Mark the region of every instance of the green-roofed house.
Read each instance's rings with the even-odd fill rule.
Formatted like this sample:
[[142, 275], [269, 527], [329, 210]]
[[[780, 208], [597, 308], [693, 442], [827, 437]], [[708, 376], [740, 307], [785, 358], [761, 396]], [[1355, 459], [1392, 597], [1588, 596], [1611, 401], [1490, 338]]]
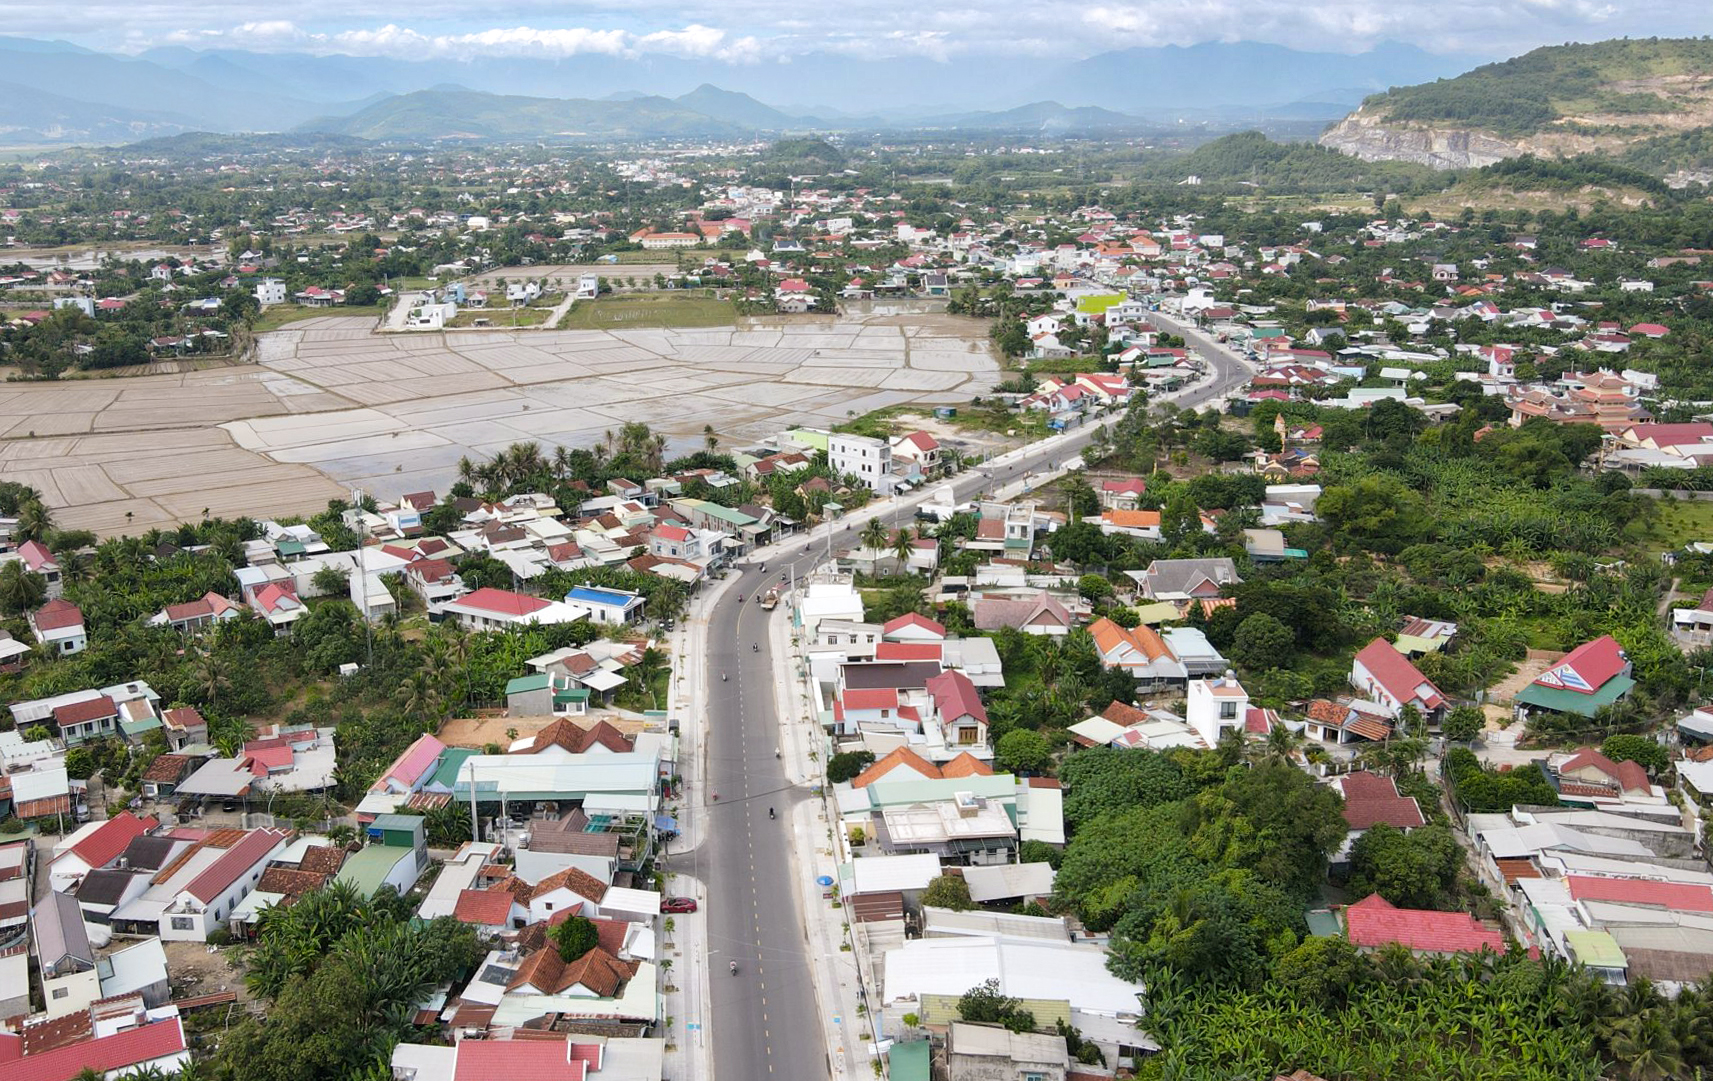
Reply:
[[929, 1040], [912, 1040], [894, 1043], [888, 1052], [888, 1072], [893, 1081], [931, 1081], [931, 1045]]
[[425, 820], [421, 815], [381, 814], [365, 827], [368, 845], [346, 859], [336, 878], [351, 885], [364, 897], [372, 896], [384, 886], [393, 886], [401, 895], [410, 889], [427, 865]]
[[[918, 1015], [921, 1026], [936, 1034], [943, 1035], [952, 1022], [960, 1020], [959, 1006], [961, 995], [924, 993], [919, 996]], [[1071, 1003], [1064, 999], [1046, 999], [1024, 998], [1019, 1004], [1035, 1018], [1037, 1032], [1055, 1032], [1058, 1021], [1071, 1024]]]
[[1631, 662], [1617, 641], [1608, 634], [1583, 644], [1570, 652], [1515, 696], [1514, 705], [1518, 719], [1525, 719], [1535, 712], [1556, 712], [1591, 717], [1600, 709], [1626, 697], [1635, 686]]
[[705, 500], [687, 497], [670, 500], [671, 507], [687, 518], [692, 526], [699, 529], [716, 531], [732, 536], [737, 543], [730, 546], [741, 552], [768, 542], [771, 528], [759, 518], [738, 509], [730, 508]]
[[1609, 932], [1593, 930], [1571, 930], [1564, 933], [1564, 940], [1573, 960], [1585, 966], [1607, 983], [1621, 985], [1627, 982], [1628, 959], [1617, 941]]
[[454, 791], [460, 770], [467, 759], [480, 753], [475, 748], [447, 748], [442, 754], [433, 775], [423, 786], [424, 791], [436, 793], [449, 794]]
[[[1086, 294], [1077, 299], [1076, 313], [1080, 316], [1093, 316], [1103, 314], [1109, 309], [1123, 303], [1128, 297], [1122, 293], [1115, 294]], [[1085, 322], [1085, 318], [1078, 321]]]
[[826, 431], [808, 428], [794, 427], [786, 431], [784, 435], [785, 440], [804, 448], [825, 453], [829, 450], [830, 433]]
[[582, 715], [587, 712], [590, 695], [588, 688], [577, 685], [567, 674], [540, 672], [517, 677], [509, 681], [506, 687], [507, 708], [510, 715], [516, 717], [534, 717]]

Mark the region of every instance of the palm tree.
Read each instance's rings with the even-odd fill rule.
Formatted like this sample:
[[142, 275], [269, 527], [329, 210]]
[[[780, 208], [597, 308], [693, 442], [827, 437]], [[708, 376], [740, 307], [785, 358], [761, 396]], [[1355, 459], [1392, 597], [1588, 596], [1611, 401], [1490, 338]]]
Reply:
[[885, 525], [877, 517], [870, 519], [861, 532], [860, 537], [862, 547], [876, 553], [885, 550], [887, 544], [888, 532]]
[[47, 593], [47, 582], [41, 575], [28, 571], [20, 560], [14, 560], [5, 564], [0, 570], [0, 609], [13, 614], [24, 612], [41, 604]]
[[911, 532], [905, 527], [898, 530], [892, 541], [891, 550], [898, 563], [899, 574], [910, 574], [909, 558], [913, 551]]
[[21, 541], [33, 540], [42, 541], [53, 527], [51, 512], [40, 499], [31, 499], [19, 506], [15, 536]]
[[197, 688], [204, 693], [210, 706], [217, 704], [219, 693], [223, 690], [230, 688], [231, 682], [228, 665], [218, 652], [211, 649], [200, 657], [196, 665], [194, 676]]
[[441, 698], [427, 673], [420, 672], [402, 681], [395, 691], [395, 697], [402, 711], [412, 717], [433, 718], [438, 715]]
[[1287, 762], [1291, 760], [1305, 738], [1302, 734], [1291, 730], [1281, 723], [1275, 722], [1269, 730], [1264, 740], [1257, 745], [1264, 760]]
[[706, 450], [711, 453], [717, 449], [719, 442], [718, 438], [711, 424], [705, 424], [703, 430], [703, 439]]
[[658, 675], [667, 668], [665, 655], [658, 649], [651, 647], [644, 650], [634, 666], [636, 677], [642, 688], [646, 691], [652, 708], [659, 708], [655, 691], [655, 685]]

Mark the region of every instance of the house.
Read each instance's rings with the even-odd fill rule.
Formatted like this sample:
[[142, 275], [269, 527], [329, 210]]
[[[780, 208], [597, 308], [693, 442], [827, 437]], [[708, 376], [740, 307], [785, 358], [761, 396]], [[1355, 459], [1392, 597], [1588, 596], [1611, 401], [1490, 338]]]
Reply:
[[298, 596], [295, 584], [291, 579], [282, 581], [270, 582], [253, 590], [246, 589], [246, 599], [253, 609], [273, 627], [277, 638], [289, 635], [293, 624], [308, 614], [308, 609]]
[[638, 622], [643, 616], [644, 598], [636, 592], [614, 588], [581, 585], [573, 587], [565, 596], [565, 606], [598, 624], [628, 624]]
[[1448, 701], [1437, 687], [1420, 672], [1413, 663], [1383, 638], [1377, 638], [1355, 655], [1350, 676], [1351, 685], [1376, 705], [1385, 716], [1397, 719], [1405, 706], [1412, 706], [1430, 723], [1437, 722]]
[[1064, 1035], [1033, 1032], [1012, 1032], [1003, 1026], [954, 1021], [948, 1027], [944, 1055], [947, 1081], [1066, 1081], [1072, 1063]]
[[941, 463], [941, 452], [939, 442], [927, 432], [919, 430], [892, 440], [892, 453], [893, 467], [911, 477], [928, 477], [937, 473]]
[[828, 437], [828, 465], [839, 477], [849, 476], [880, 495], [892, 495], [897, 480], [893, 472], [893, 448], [887, 440], [858, 435], [834, 433]]
[[1345, 935], [1353, 945], [1363, 949], [1381, 949], [1394, 944], [1401, 945], [1418, 955], [1444, 955], [1479, 952], [1485, 949], [1501, 955], [1505, 950], [1504, 937], [1500, 931], [1481, 922], [1464, 912], [1446, 912], [1398, 908], [1377, 893], [1343, 909]]
[[63, 587], [62, 572], [56, 557], [38, 540], [28, 540], [18, 547], [17, 555], [29, 572], [40, 575], [47, 584], [47, 595], [50, 599], [59, 597]]
[[1153, 560], [1145, 571], [1132, 573], [1143, 595], [1150, 600], [1175, 602], [1184, 605], [1193, 600], [1218, 598], [1226, 586], [1242, 583], [1232, 559], [1225, 557], [1209, 558]]
[[56, 845], [49, 866], [49, 883], [54, 890], [69, 890], [90, 872], [113, 865], [136, 838], [147, 835], [158, 827], [160, 821], [153, 817], [139, 817], [127, 810], [112, 818], [84, 825]]
[[1111, 669], [1121, 669], [1134, 677], [1140, 687], [1154, 689], [1182, 684], [1187, 676], [1185, 668], [1158, 632], [1145, 625], [1127, 629], [1102, 616], [1089, 626], [1102, 666]]
[[1566, 801], [1583, 802], [1623, 802], [1628, 798], [1652, 796], [1655, 790], [1643, 766], [1633, 761], [1615, 762], [1594, 747], [1585, 746], [1547, 771]]
[[437, 614], [443, 610], [445, 604], [456, 599], [467, 591], [449, 558], [424, 558], [415, 560], [405, 567], [403, 574], [406, 585], [421, 598], [430, 614]]
[[1405, 615], [1403, 625], [1398, 632], [1395, 645], [1399, 652], [1408, 657], [1416, 657], [1427, 653], [1439, 651], [1454, 638], [1457, 632], [1457, 623]]
[[589, 617], [589, 610], [574, 608], [568, 603], [552, 601], [492, 587], [483, 587], [444, 604], [443, 611], [471, 630], [495, 630], [518, 626], [570, 623]]
[[28, 621], [36, 640], [58, 655], [72, 655], [84, 650], [88, 643], [82, 612], [77, 606], [57, 597], [29, 614]]
[[946, 641], [946, 631], [943, 625], [917, 613], [905, 613], [884, 624], [881, 628], [882, 641], [904, 643], [929, 643]]
[[1590, 718], [1598, 710], [1627, 696], [1635, 685], [1630, 659], [1615, 639], [1607, 635], [1578, 646], [1516, 695], [1514, 702], [1518, 716], [1524, 718], [1534, 711], [1570, 713]]
[[179, 707], [163, 711], [162, 716], [162, 725], [170, 747], [175, 751], [179, 750], [190, 744], [206, 743], [207, 739], [207, 722], [195, 707]]
[[154, 1068], [164, 1075], [177, 1075], [190, 1062], [190, 1053], [178, 1011], [170, 1005], [157, 1010], [145, 1010], [139, 997], [126, 997], [94, 1007], [85, 1007], [91, 1015], [67, 1033], [71, 1039], [42, 1038], [40, 1051], [32, 1049], [32, 1029], [20, 1033], [0, 1032], [0, 1073], [10, 1081], [70, 1081], [88, 1071], [105, 1078], [118, 1078]]
[[983, 631], [994, 631], [1004, 627], [1013, 627], [1029, 634], [1060, 636], [1068, 634], [1076, 621], [1062, 603], [1043, 590], [1037, 596], [1019, 598], [993, 594], [983, 594], [975, 598], [971, 605], [973, 621], [977, 629]]
[[1321, 743], [1340, 745], [1363, 741], [1376, 742], [1388, 739], [1392, 732], [1391, 719], [1371, 711], [1375, 708], [1370, 705], [1368, 710], [1360, 710], [1348, 704], [1324, 699], [1317, 699], [1308, 703], [1305, 712], [1304, 734], [1307, 739]]
[[1355, 841], [1370, 828], [1382, 825], [1405, 831], [1425, 826], [1426, 819], [1416, 798], [1400, 794], [1393, 779], [1366, 771], [1357, 771], [1334, 778], [1329, 784], [1343, 796], [1344, 804], [1342, 809], [1348, 831], [1345, 842], [1331, 860], [1335, 863], [1347, 862]]
[[1113, 510], [1136, 510], [1141, 497], [1146, 493], [1146, 482], [1140, 478], [1105, 479], [1101, 484], [1099, 495], [1102, 507]]
[[210, 591], [197, 600], [168, 606], [150, 618], [150, 626], [166, 626], [181, 633], [192, 633], [221, 622], [237, 618], [240, 612], [240, 607], [218, 593]]
[[956, 670], [947, 670], [927, 680], [926, 689], [933, 702], [935, 719], [945, 746], [974, 752], [984, 758], [987, 752], [988, 717], [975, 686], [965, 674]]
[[664, 1076], [664, 1040], [607, 1036], [578, 1037], [543, 1032], [534, 1038], [498, 1039], [462, 1039], [450, 1045], [399, 1043], [392, 1049], [391, 1076], [400, 1081], [567, 1081], [657, 1081]]
[[589, 689], [577, 685], [569, 675], [551, 672], [536, 672], [513, 678], [505, 685], [507, 714], [516, 717], [531, 717], [581, 715], [587, 712], [590, 695]]
[[425, 820], [421, 815], [379, 814], [365, 828], [369, 844], [345, 859], [335, 880], [349, 885], [364, 897], [371, 897], [384, 888], [390, 887], [401, 894], [407, 893], [428, 865], [425, 835]]
[[366, 826], [379, 814], [394, 812], [433, 777], [447, 746], [431, 734], [423, 734], [402, 751], [371, 785], [367, 794], [355, 809], [358, 824]]
[[284, 850], [291, 837], [287, 830], [270, 828], [250, 831], [230, 845], [184, 886], [159, 918], [159, 936], [166, 941], [206, 941], [211, 932], [221, 930], [240, 902], [255, 888], [268, 864]]
[[1100, 517], [1100, 528], [1102, 533], [1108, 535], [1123, 535], [1150, 541], [1162, 540], [1162, 513], [1157, 510], [1145, 510], [1109, 508], [1102, 511]]
[[1265, 736], [1270, 729], [1273, 718], [1269, 711], [1251, 707], [1249, 695], [1231, 672], [1219, 678], [1188, 680], [1184, 719], [1209, 747], [1216, 747], [1228, 731], [1248, 736]]

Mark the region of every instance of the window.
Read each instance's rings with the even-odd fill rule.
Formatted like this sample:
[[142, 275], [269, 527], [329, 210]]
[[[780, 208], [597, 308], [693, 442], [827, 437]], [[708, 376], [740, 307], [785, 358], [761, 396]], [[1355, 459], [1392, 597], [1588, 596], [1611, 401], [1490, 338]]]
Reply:
[[552, 912], [554, 909], [554, 905], [549, 902], [544, 902], [543, 907], [545, 912]]
[[1236, 718], [1237, 714], [1236, 702], [1220, 702], [1219, 717], [1223, 720], [1231, 720]]
[[56, 1000], [62, 999], [68, 997], [69, 993], [69, 988], [54, 988], [52, 994], [52, 998]]
[[171, 926], [173, 930], [182, 931], [189, 931], [194, 929], [194, 920], [188, 917], [175, 917], [171, 918]]

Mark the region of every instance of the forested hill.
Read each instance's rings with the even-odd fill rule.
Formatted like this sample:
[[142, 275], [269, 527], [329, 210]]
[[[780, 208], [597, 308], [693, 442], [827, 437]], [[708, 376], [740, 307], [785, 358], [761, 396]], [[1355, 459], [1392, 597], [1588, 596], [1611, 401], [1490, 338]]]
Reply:
[[[1547, 47], [1449, 79], [1391, 90], [1369, 97], [1359, 110], [1326, 132], [1320, 143], [1369, 160], [1402, 160], [1444, 168], [1479, 166], [1526, 153], [1553, 156], [1598, 152], [1619, 156], [1642, 142], [1678, 137], [1713, 124], [1713, 39], [1639, 39]], [[1669, 158], [1675, 168], [1698, 168], [1708, 164], [1676, 143], [1654, 157]]]

